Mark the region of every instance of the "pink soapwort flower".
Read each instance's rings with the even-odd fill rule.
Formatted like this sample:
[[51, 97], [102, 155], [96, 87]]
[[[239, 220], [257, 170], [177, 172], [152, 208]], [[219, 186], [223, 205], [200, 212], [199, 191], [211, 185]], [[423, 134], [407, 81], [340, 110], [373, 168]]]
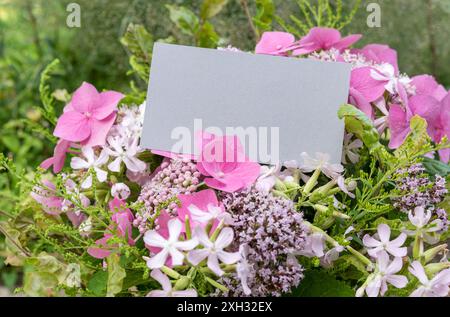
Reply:
[[350, 52], [356, 54], [360, 54], [364, 56], [368, 61], [372, 61], [376, 64], [380, 64], [387, 63], [393, 66], [396, 75], [398, 75], [399, 69], [398, 71], [397, 51], [391, 48], [387, 45], [379, 44], [370, 44], [361, 49], [355, 49]]
[[305, 243], [303, 248], [299, 251], [294, 254], [298, 255], [302, 255], [308, 257], [317, 257], [319, 258], [324, 256], [325, 252], [324, 253], [325, 247], [325, 238], [322, 233], [318, 233], [316, 233], [318, 232], [307, 235], [306, 238]]
[[99, 93], [95, 87], [88, 83], [84, 82], [74, 93], [71, 102], [65, 107], [64, 112], [58, 120], [54, 133], [54, 135], [62, 139], [72, 142], [79, 142], [85, 146], [105, 145], [106, 136], [115, 121], [116, 115], [117, 105], [124, 95], [114, 91], [107, 91]]
[[340, 164], [333, 164], [329, 162], [330, 158], [329, 154], [324, 153], [316, 152], [314, 158], [310, 156], [305, 152], [301, 152], [301, 157], [304, 162], [300, 164], [300, 168], [303, 172], [308, 173], [313, 171], [317, 169], [321, 170], [323, 174], [332, 179], [337, 179], [344, 171], [344, 167]]
[[422, 265], [419, 261], [414, 261], [408, 269], [410, 273], [416, 277], [420, 281], [421, 285], [415, 290], [410, 294], [410, 297], [447, 297], [449, 293], [450, 289], [449, 287], [450, 283], [450, 269], [446, 269], [442, 271], [437, 274], [430, 280], [426, 274], [424, 269]]
[[388, 288], [388, 284], [390, 284], [397, 288], [403, 288], [407, 285], [408, 281], [406, 277], [402, 275], [398, 275], [394, 274], [401, 270], [403, 265], [402, 258], [396, 257], [390, 262], [388, 254], [384, 251], [380, 251], [376, 260], [377, 265], [374, 273], [370, 275], [364, 285], [357, 290], [356, 295], [358, 297], [362, 297], [365, 290], [368, 297], [376, 297], [379, 295], [383, 296], [386, 292]]
[[446, 89], [441, 85], [439, 85], [433, 76], [424, 74], [425, 75], [420, 75], [413, 77], [411, 83], [415, 87], [415, 91], [417, 95], [427, 95], [431, 96], [440, 101], [447, 95]]
[[184, 225], [186, 217], [189, 217], [191, 228], [198, 226], [205, 227], [208, 223], [213, 222], [212, 230], [214, 230], [222, 219], [227, 225], [232, 223], [231, 215], [225, 212], [222, 204], [218, 200], [214, 191], [210, 189], [207, 189], [187, 195], [183, 194], [178, 195], [181, 205], [177, 210], [178, 218], [183, 224], [183, 232], [184, 230]]
[[385, 86], [389, 80], [385, 79], [379, 80], [381, 79], [373, 74], [379, 74], [373, 67], [361, 67], [352, 70], [350, 82], [350, 91], [349, 102], [355, 105], [369, 117], [372, 119], [374, 115], [373, 109], [371, 103], [383, 96], [385, 90]]
[[50, 166], [53, 166], [53, 171], [55, 174], [60, 172], [62, 169], [64, 165], [67, 153], [70, 148], [72, 142], [61, 139], [60, 139], [56, 145], [54, 149], [54, 152], [53, 156], [43, 161], [40, 166], [41, 168], [46, 169], [50, 168]]
[[[108, 173], [102, 169], [100, 167], [107, 163], [109, 157], [106, 151], [102, 150], [98, 158], [96, 156], [92, 147], [82, 147], [82, 153], [85, 158], [85, 160], [79, 157], [73, 157], [71, 161], [71, 167], [76, 170], [79, 169], [89, 170], [92, 169], [96, 172], [96, 176], [99, 182], [105, 182], [107, 178]], [[92, 176], [90, 173], [86, 178], [81, 185], [81, 187], [86, 189], [92, 187]]]
[[45, 212], [51, 215], [58, 215], [62, 212], [63, 202], [63, 198], [56, 196], [56, 189], [55, 185], [51, 182], [47, 180], [43, 180], [42, 183], [43, 187], [39, 186], [34, 186], [32, 191], [30, 195], [36, 201], [41, 204]]
[[87, 252], [94, 258], [103, 259], [109, 256], [113, 250], [118, 248], [118, 244], [111, 244], [107, 242], [115, 235], [113, 233], [119, 237], [124, 237], [129, 245], [133, 245], [136, 243], [132, 238], [132, 225], [134, 217], [130, 209], [126, 208], [125, 202], [115, 197], [108, 205], [112, 215], [111, 219], [113, 223], [107, 230], [102, 238], [96, 241], [95, 244], [99, 247], [92, 247], [88, 248]]
[[162, 268], [170, 256], [171, 262], [174, 266], [182, 265], [185, 255], [180, 251], [186, 251], [191, 250], [199, 244], [196, 238], [184, 241], [180, 241], [179, 239], [182, 229], [182, 223], [176, 218], [168, 221], [167, 227], [168, 229], [168, 238], [163, 237], [162, 235], [155, 230], [150, 230], [145, 233], [144, 237], [144, 241], [147, 246], [161, 248], [161, 249], [157, 254], [150, 258], [146, 258], [147, 262], [147, 266], [151, 269]]
[[198, 265], [202, 261], [207, 258], [207, 267], [218, 276], [222, 276], [224, 272], [220, 267], [219, 260], [228, 265], [238, 262], [241, 258], [240, 252], [231, 253], [223, 250], [233, 242], [234, 232], [230, 227], [226, 227], [221, 230], [215, 241], [211, 241], [203, 227], [196, 227], [194, 230], [194, 235], [203, 247], [204, 248], [192, 250], [188, 254], [188, 261], [194, 265]]
[[300, 48], [293, 50], [293, 55], [303, 55], [311, 53], [315, 51], [322, 50], [329, 50], [333, 48], [339, 50], [339, 52], [342, 52], [358, 41], [363, 36], [359, 34], [355, 34], [342, 38], [340, 32], [336, 29], [320, 27], [313, 27], [309, 32], [309, 33], [298, 42]]
[[170, 281], [169, 278], [158, 269], [154, 269], [150, 274], [152, 278], [159, 282], [162, 287], [162, 290], [153, 290], [148, 293], [145, 297], [197, 297], [197, 293], [195, 289], [179, 290], [174, 290]]
[[204, 183], [212, 188], [227, 192], [234, 192], [246, 188], [255, 182], [260, 172], [260, 166], [257, 162], [252, 162], [244, 153], [240, 142], [236, 136], [217, 136], [204, 133], [201, 143], [201, 153], [197, 164], [197, 168], [202, 175], [206, 176]]
[[131, 193], [129, 188], [126, 184], [122, 183], [115, 183], [111, 188], [111, 193], [112, 197], [116, 197], [120, 199], [126, 200], [130, 195], [130, 193]]
[[402, 257], [406, 256], [407, 252], [407, 247], [401, 247], [405, 242], [407, 237], [405, 233], [401, 233], [395, 240], [390, 241], [390, 237], [391, 231], [389, 226], [385, 224], [380, 224], [377, 229], [377, 233], [373, 237], [367, 234], [363, 237], [363, 241], [364, 245], [367, 249], [369, 255], [377, 259], [379, 251], [385, 251], [396, 257]]
[[[443, 225], [442, 220], [436, 219], [430, 222], [432, 214], [431, 210], [427, 210], [426, 213], [423, 206], [419, 206], [414, 209], [414, 213], [410, 210], [408, 214], [408, 218], [411, 223], [417, 230], [402, 230], [409, 236], [414, 236], [418, 235], [428, 243], [432, 244], [436, 243], [438, 239], [433, 236], [434, 233], [441, 230]], [[419, 249], [423, 250], [423, 244]]]
[[284, 32], [266, 32], [262, 34], [262, 35], [260, 40], [256, 46], [255, 51], [256, 54], [276, 55], [281, 56], [286, 56], [288, 51], [292, 50], [296, 46], [293, 46], [295, 42], [295, 38], [292, 34]]

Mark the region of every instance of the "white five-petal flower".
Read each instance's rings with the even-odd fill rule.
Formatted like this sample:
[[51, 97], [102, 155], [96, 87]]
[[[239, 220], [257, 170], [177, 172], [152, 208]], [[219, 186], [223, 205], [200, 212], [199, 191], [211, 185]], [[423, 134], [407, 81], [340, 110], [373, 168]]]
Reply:
[[197, 226], [194, 230], [194, 235], [203, 247], [202, 249], [196, 249], [189, 252], [187, 258], [193, 265], [197, 265], [205, 259], [208, 258], [207, 263], [208, 268], [218, 276], [222, 276], [224, 272], [220, 267], [219, 260], [228, 265], [238, 262], [241, 258], [240, 252], [230, 253], [223, 250], [233, 242], [234, 233], [232, 229], [228, 227], [222, 229], [215, 241], [211, 241], [203, 227]]
[[402, 275], [398, 275], [394, 274], [401, 270], [403, 265], [401, 257], [396, 257], [390, 262], [388, 254], [384, 251], [380, 251], [376, 260], [377, 264], [376, 268], [374, 273], [369, 275], [368, 280], [364, 284], [364, 285], [357, 290], [356, 295], [357, 297], [361, 297], [365, 291], [368, 297], [376, 297], [379, 295], [383, 296], [386, 292], [388, 288], [388, 284], [390, 284], [397, 288], [403, 288], [407, 285], [408, 281], [406, 277]]
[[395, 239], [391, 241], [389, 240], [391, 233], [390, 227], [386, 224], [380, 224], [377, 229], [377, 233], [373, 237], [367, 234], [363, 238], [363, 242], [367, 249], [370, 256], [377, 258], [378, 252], [382, 251], [386, 251], [392, 255], [396, 257], [402, 257], [406, 256], [407, 252], [407, 247], [401, 247], [405, 242], [407, 237], [406, 234], [402, 233]]
[[174, 290], [168, 277], [164, 274], [158, 269], [154, 269], [151, 273], [151, 277], [160, 283], [162, 287], [162, 290], [153, 290], [148, 293], [146, 297], [197, 297], [197, 293], [194, 289], [180, 290]]
[[[109, 157], [106, 151], [102, 150], [98, 158], [95, 155], [94, 151], [92, 147], [83, 147], [81, 150], [85, 160], [79, 157], [73, 157], [70, 164], [73, 169], [85, 169], [89, 170], [91, 168], [95, 170], [96, 176], [99, 182], [104, 182], [107, 178], [107, 172], [99, 168], [103, 165], [108, 161]], [[92, 185], [92, 176], [88, 175], [81, 185], [82, 188], [90, 188]]]
[[146, 168], [146, 163], [140, 160], [136, 156], [139, 149], [137, 142], [138, 142], [138, 138], [132, 138], [128, 139], [116, 137], [109, 137], [108, 140], [109, 147], [106, 150], [110, 156], [116, 157], [108, 166], [108, 169], [114, 172], [119, 172], [122, 161], [126, 165], [127, 169], [133, 172], [143, 172]]
[[431, 244], [436, 243], [437, 239], [429, 234], [433, 233], [442, 229], [442, 222], [440, 219], [436, 219], [429, 223], [432, 215], [431, 210], [425, 211], [424, 207], [420, 206], [414, 209], [414, 215], [411, 210], [408, 214], [408, 218], [413, 225], [418, 229], [414, 230], [404, 230], [405, 233], [410, 236], [414, 236], [417, 234], [426, 241]]
[[330, 156], [325, 153], [316, 152], [314, 158], [310, 156], [305, 152], [300, 154], [304, 162], [300, 166], [300, 168], [303, 172], [308, 173], [313, 171], [317, 169], [321, 170], [323, 174], [332, 179], [336, 179], [338, 177], [343, 173], [344, 169], [341, 164], [334, 164], [330, 163]]
[[207, 211], [202, 210], [195, 205], [191, 204], [193, 205], [187, 206], [193, 221], [204, 224], [206, 224], [214, 220], [222, 221], [223, 220], [225, 224], [229, 225], [233, 224], [233, 220], [230, 214], [224, 211], [221, 207], [210, 204], [207, 205]]
[[346, 157], [347, 159], [347, 156], [351, 163], [356, 164], [359, 160], [359, 155], [356, 151], [363, 146], [363, 142], [359, 139], [356, 139], [352, 141], [351, 142], [353, 135], [352, 133], [347, 133], [344, 138], [344, 143], [342, 155], [342, 162], [343, 164], [347, 164], [347, 162]]
[[145, 233], [144, 237], [144, 241], [148, 246], [162, 248], [155, 256], [146, 259], [147, 261], [147, 266], [151, 269], [160, 268], [164, 266], [169, 256], [171, 257], [173, 267], [174, 266], [182, 265], [185, 255], [179, 250], [186, 251], [191, 250], [199, 244], [196, 238], [184, 241], [178, 241], [182, 230], [182, 223], [177, 219], [171, 219], [168, 223], [169, 238], [167, 240], [155, 230], [150, 230]]
[[450, 269], [443, 270], [437, 274], [430, 280], [426, 274], [424, 269], [422, 265], [419, 261], [414, 261], [408, 269], [410, 273], [416, 277], [420, 281], [421, 285], [414, 291], [410, 295], [410, 297], [444, 297], [448, 296], [450, 289], [449, 290], [450, 280]]

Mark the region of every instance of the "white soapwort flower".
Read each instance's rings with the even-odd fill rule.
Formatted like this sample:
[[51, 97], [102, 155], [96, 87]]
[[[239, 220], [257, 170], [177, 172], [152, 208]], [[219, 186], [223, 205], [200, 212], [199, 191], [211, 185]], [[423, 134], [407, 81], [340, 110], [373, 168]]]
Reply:
[[414, 261], [408, 269], [410, 273], [416, 277], [421, 283], [419, 287], [410, 294], [410, 297], [447, 297], [450, 291], [449, 287], [450, 283], [450, 269], [446, 269], [442, 271], [437, 274], [430, 280], [427, 275], [422, 264], [418, 261]]
[[[107, 178], [108, 173], [99, 167], [104, 165], [108, 161], [109, 157], [106, 151], [102, 150], [98, 158], [96, 156], [92, 147], [83, 147], [81, 150], [85, 160], [79, 157], [73, 157], [70, 164], [73, 169], [78, 170], [80, 169], [89, 170], [93, 169], [99, 182], [105, 182]], [[90, 173], [82, 183], [81, 187], [85, 189], [92, 187], [92, 176]]]
[[219, 264], [219, 260], [226, 264], [234, 264], [240, 260], [241, 256], [239, 252], [231, 253], [223, 250], [233, 242], [234, 233], [232, 229], [228, 227], [222, 229], [215, 241], [211, 241], [204, 229], [198, 226], [194, 230], [194, 235], [203, 247], [202, 249], [197, 249], [193, 250], [188, 253], [188, 259], [193, 265], [197, 265], [205, 259], [208, 258], [207, 263], [208, 268], [218, 276], [222, 276], [224, 273]]
[[342, 159], [341, 159], [343, 164], [347, 164], [348, 163], [346, 157], [347, 159], [347, 156], [351, 163], [356, 164], [359, 160], [359, 155], [357, 152], [358, 149], [362, 148], [363, 144], [363, 143], [360, 139], [356, 139], [352, 141], [353, 134], [349, 133], [347, 133], [344, 138], [344, 142], [342, 155]]
[[117, 183], [113, 185], [111, 189], [111, 195], [120, 199], [125, 200], [130, 196], [130, 190], [128, 186], [126, 184], [122, 183]]
[[108, 140], [109, 147], [105, 149], [109, 155], [116, 158], [108, 165], [108, 170], [119, 173], [122, 161], [126, 165], [127, 169], [133, 172], [141, 172], [145, 170], [147, 166], [146, 163], [140, 160], [136, 156], [139, 151], [138, 142], [138, 138], [130, 139], [126, 140], [125, 138], [113, 137], [109, 137]]
[[158, 269], [154, 269], [151, 273], [151, 277], [160, 283], [162, 287], [162, 290], [152, 290], [145, 296], [150, 297], [197, 297], [197, 293], [195, 289], [179, 290], [174, 290], [168, 277], [164, 274]]
[[329, 162], [330, 158], [329, 154], [317, 152], [314, 158], [310, 156], [305, 152], [301, 153], [301, 157], [304, 163], [300, 164], [300, 168], [303, 172], [308, 173], [318, 169], [329, 178], [334, 179], [338, 177], [343, 173], [344, 169], [341, 164], [333, 164]]
[[373, 237], [367, 234], [363, 237], [363, 242], [367, 249], [369, 255], [375, 258], [378, 256], [378, 252], [385, 251], [396, 257], [402, 257], [406, 256], [407, 252], [407, 247], [402, 247], [402, 246], [406, 240], [407, 236], [405, 233], [401, 233], [395, 240], [390, 241], [391, 230], [389, 226], [385, 224], [380, 224], [377, 229], [377, 234], [373, 236]]
[[181, 251], [191, 250], [199, 244], [196, 238], [184, 241], [178, 241], [182, 230], [182, 223], [177, 219], [171, 219], [168, 223], [169, 238], [167, 239], [162, 236], [155, 230], [150, 230], [145, 233], [144, 238], [145, 244], [151, 247], [162, 248], [156, 255], [150, 258], [145, 258], [147, 262], [147, 266], [151, 269], [162, 268], [170, 255], [172, 262], [174, 266], [182, 265], [185, 257]]
[[233, 220], [231, 215], [223, 210], [221, 207], [210, 204], [207, 205], [207, 211], [201, 210], [197, 206], [193, 204], [187, 207], [190, 213], [192, 220], [200, 223], [205, 224], [215, 220], [222, 221], [226, 224], [229, 225], [233, 224]]

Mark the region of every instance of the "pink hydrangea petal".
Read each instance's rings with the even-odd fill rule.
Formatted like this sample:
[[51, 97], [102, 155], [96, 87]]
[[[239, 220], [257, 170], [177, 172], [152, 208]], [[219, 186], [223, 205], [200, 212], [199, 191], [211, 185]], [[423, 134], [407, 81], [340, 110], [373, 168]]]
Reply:
[[409, 100], [409, 106], [413, 113], [418, 115], [425, 119], [430, 123], [434, 123], [439, 115], [440, 107], [439, 101], [430, 96], [426, 95], [414, 95]]
[[88, 139], [91, 134], [91, 129], [89, 125], [89, 121], [86, 116], [78, 112], [71, 111], [71, 112], [64, 112], [58, 120], [56, 127], [54, 131], [54, 135], [62, 139], [73, 142], [80, 142]]
[[315, 27], [310, 30], [308, 34], [300, 40], [300, 44], [307, 44], [314, 43], [322, 49], [327, 49], [331, 48], [333, 44], [337, 43], [341, 39], [341, 35], [338, 30], [330, 28], [319, 27]]
[[370, 67], [362, 67], [354, 69], [351, 73], [351, 77], [350, 86], [354, 89], [358, 91], [366, 98], [369, 103], [378, 99], [383, 95], [387, 81], [382, 81], [374, 79], [371, 75], [371, 72], [376, 70]]
[[87, 112], [91, 112], [94, 107], [98, 101], [99, 94], [96, 88], [91, 84], [84, 81], [81, 86], [74, 92], [71, 102], [71, 107], [76, 111], [82, 113]]
[[337, 43], [333, 44], [333, 47], [341, 51], [345, 50], [346, 49], [354, 44], [360, 40], [362, 36], [361, 34], [353, 34], [348, 36], [347, 36], [338, 41]]
[[99, 121], [95, 119], [92, 119], [89, 121], [90, 125], [90, 130], [92, 130], [90, 137], [82, 142], [82, 145], [91, 147], [96, 146], [100, 146], [104, 145], [106, 141], [106, 137], [108, 133], [115, 121], [116, 117], [116, 113], [112, 113], [112, 114], [103, 120]]
[[408, 134], [410, 130], [409, 126], [409, 122], [407, 119], [406, 113], [401, 106], [397, 105], [391, 105], [389, 112], [389, 127], [391, 131], [391, 138], [388, 146], [392, 149], [398, 148], [404, 141]]
[[98, 120], [102, 120], [109, 116], [113, 112], [117, 110], [117, 106], [120, 100], [124, 98], [123, 94], [113, 91], [101, 92], [98, 98], [97, 104], [93, 106], [92, 112], [92, 116]]
[[354, 105], [366, 114], [369, 118], [373, 119], [374, 117], [374, 113], [372, 105], [367, 100], [359, 91], [351, 87], [350, 90], [349, 103], [353, 104]]
[[288, 47], [295, 42], [295, 38], [292, 34], [284, 32], [265, 32], [256, 46], [255, 51], [256, 54], [262, 54], [277, 55], [284, 54], [280, 51]]
[[441, 161], [445, 163], [449, 163], [450, 159], [450, 149], [442, 149], [438, 151], [439, 155]]
[[111, 235], [108, 235], [96, 241], [95, 244], [100, 246], [102, 247], [92, 247], [88, 248], [87, 252], [93, 257], [99, 259], [103, 259], [107, 257], [111, 254], [111, 250], [106, 249], [111, 247], [106, 242], [110, 239]]
[[369, 44], [359, 51], [364, 56], [369, 60], [379, 64], [383, 63], [387, 63], [391, 64], [394, 68], [396, 74], [398, 74], [398, 61], [397, 54], [396, 50], [392, 49], [388, 45], [378, 44]]

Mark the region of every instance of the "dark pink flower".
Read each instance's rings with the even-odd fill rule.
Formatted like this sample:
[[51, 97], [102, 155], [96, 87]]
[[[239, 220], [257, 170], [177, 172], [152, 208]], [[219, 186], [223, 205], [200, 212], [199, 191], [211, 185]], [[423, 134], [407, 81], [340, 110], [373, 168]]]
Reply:
[[58, 120], [54, 133], [54, 135], [62, 139], [72, 142], [80, 142], [85, 146], [95, 146], [105, 144], [106, 135], [115, 121], [116, 115], [117, 105], [124, 95], [114, 91], [108, 91], [99, 93], [94, 86], [85, 82], [75, 91], [70, 103], [65, 107], [64, 112]]
[[425, 75], [414, 76], [416, 77], [411, 78], [411, 84], [416, 87], [416, 95], [429, 95], [440, 101], [447, 95], [447, 92], [443, 86], [438, 84], [433, 76], [424, 74]]
[[388, 81], [378, 80], [374, 78], [373, 73], [377, 71], [371, 67], [362, 67], [360, 68], [353, 69], [351, 73], [349, 102], [356, 106], [366, 114], [369, 118], [373, 118], [374, 115], [373, 110], [371, 103], [379, 98], [384, 95], [385, 90], [385, 86]]
[[204, 181], [209, 187], [227, 192], [234, 192], [247, 187], [254, 183], [259, 176], [260, 166], [258, 163], [250, 161], [245, 155], [241, 144], [236, 136], [217, 136], [210, 134], [203, 134], [201, 145], [201, 153], [197, 165], [197, 169], [206, 177]]
[[299, 41], [299, 47], [293, 51], [293, 55], [302, 55], [311, 53], [315, 51], [324, 50], [329, 50], [332, 48], [336, 49], [341, 52], [348, 48], [359, 40], [363, 36], [359, 34], [355, 34], [347, 36], [343, 38], [338, 30], [330, 28], [318, 27], [313, 27], [308, 34]]
[[[450, 137], [450, 92], [447, 92], [447, 95], [440, 101], [438, 110], [436, 114], [430, 122], [429, 127], [429, 132], [434, 142], [440, 143], [444, 136]], [[445, 149], [439, 150], [439, 155], [442, 162], [448, 163], [450, 160], [450, 149]]]
[[387, 63], [391, 64], [394, 68], [396, 76], [399, 72], [398, 67], [397, 54], [396, 50], [392, 49], [388, 45], [378, 44], [370, 44], [361, 49], [356, 49], [352, 50], [352, 53], [359, 54], [363, 55], [366, 59], [373, 62], [377, 64]]

